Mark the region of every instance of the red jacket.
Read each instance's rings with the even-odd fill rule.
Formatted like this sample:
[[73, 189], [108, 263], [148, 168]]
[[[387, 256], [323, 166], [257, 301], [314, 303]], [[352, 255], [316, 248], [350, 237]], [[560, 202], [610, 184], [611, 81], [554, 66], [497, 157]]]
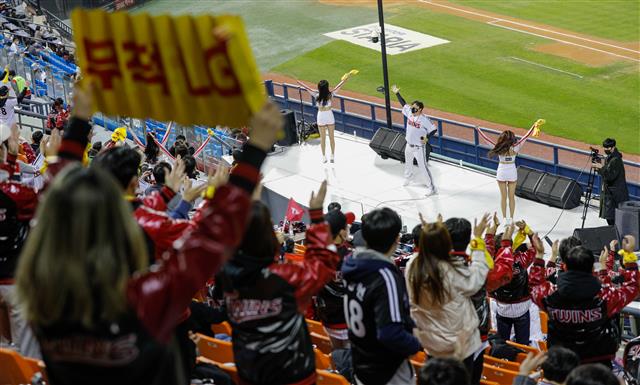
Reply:
[[507, 247], [501, 248], [497, 256], [495, 254], [495, 247], [494, 234], [485, 234], [485, 243], [487, 250], [494, 259], [494, 267], [488, 273], [487, 278], [486, 291], [491, 292], [510, 282], [513, 276], [513, 271], [514, 257], [512, 253], [511, 247]]
[[233, 346], [235, 361], [242, 384], [313, 384], [316, 380], [314, 352], [303, 314], [310, 304], [312, 297], [334, 276], [336, 267], [340, 259], [333, 244], [329, 226], [323, 222], [322, 210], [310, 210], [310, 217], [314, 223], [307, 231], [307, 246], [304, 260], [299, 264], [290, 263], [278, 264], [267, 256], [252, 256], [239, 253], [224, 267], [220, 279], [224, 292], [228, 315], [233, 331]]
[[13, 284], [15, 270], [20, 252], [29, 232], [30, 222], [34, 215], [38, 201], [38, 196], [35, 190], [18, 182], [9, 179], [0, 183], [0, 284]]
[[600, 281], [593, 274], [576, 271], [566, 271], [558, 276], [557, 285], [545, 279], [544, 259], [536, 259], [530, 274], [531, 295], [533, 300], [540, 308], [549, 314], [549, 331], [548, 336], [549, 346], [559, 345], [572, 349], [580, 356], [583, 363], [603, 361], [612, 359], [618, 350], [620, 333], [616, 315], [637, 296], [640, 290], [638, 286], [639, 275], [637, 265], [633, 263], [626, 266], [625, 281], [619, 286]]

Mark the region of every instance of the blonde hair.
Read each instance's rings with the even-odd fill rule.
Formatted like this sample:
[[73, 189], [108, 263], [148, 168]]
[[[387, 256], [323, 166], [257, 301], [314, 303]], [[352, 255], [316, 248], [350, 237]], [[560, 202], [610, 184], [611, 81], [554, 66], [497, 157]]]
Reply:
[[130, 205], [123, 199], [121, 190], [114, 179], [104, 171], [94, 168], [87, 169], [79, 166], [69, 166], [54, 180], [37, 212], [37, 222], [32, 230], [20, 256], [16, 274], [17, 295], [24, 308], [25, 318], [36, 326], [47, 326], [61, 321], [80, 324], [91, 329], [98, 321], [116, 321], [127, 309], [126, 286], [131, 274], [147, 267], [148, 263], [146, 246], [142, 232], [132, 216]]

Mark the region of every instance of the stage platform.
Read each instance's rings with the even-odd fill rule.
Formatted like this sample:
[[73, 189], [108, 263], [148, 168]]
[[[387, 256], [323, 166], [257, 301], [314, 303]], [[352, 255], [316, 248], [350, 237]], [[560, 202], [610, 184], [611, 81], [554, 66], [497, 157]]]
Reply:
[[[390, 207], [398, 212], [409, 231], [419, 222], [418, 212], [422, 213], [428, 220], [434, 220], [439, 212], [445, 219], [451, 217], [465, 217], [471, 221], [485, 212], [497, 211], [500, 218], [498, 187], [494, 176], [434, 159], [430, 159], [429, 166], [439, 192], [436, 196], [425, 197], [426, 187], [421, 180], [403, 187], [404, 164], [392, 159], [382, 160], [368, 145], [368, 141], [336, 132], [336, 163], [321, 163], [319, 140], [304, 144], [279, 149], [268, 157], [263, 168], [264, 186], [285, 197], [291, 197], [307, 207], [311, 191], [317, 189], [323, 179], [328, 179], [328, 190], [326, 204], [333, 201], [339, 202], [345, 211], [353, 211], [357, 218], [377, 207]], [[563, 210], [516, 197], [516, 220], [525, 219], [533, 229], [543, 235], [549, 231]], [[552, 240], [571, 236], [575, 228], [581, 226], [582, 206], [563, 212], [556, 227], [549, 235]], [[598, 209], [591, 207], [588, 213], [585, 227], [606, 226], [606, 221], [598, 217]]]

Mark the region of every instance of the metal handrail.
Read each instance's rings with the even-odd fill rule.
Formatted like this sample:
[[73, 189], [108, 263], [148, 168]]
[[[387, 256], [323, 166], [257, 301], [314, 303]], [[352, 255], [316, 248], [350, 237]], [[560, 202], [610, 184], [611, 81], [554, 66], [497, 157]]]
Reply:
[[[587, 156], [590, 152], [563, 145], [550, 143], [530, 138], [527, 142], [553, 149], [556, 148], [566, 151]], [[378, 103], [365, 101], [345, 96], [335, 95], [336, 98], [341, 99], [358, 104], [366, 106], [372, 106], [381, 108], [385, 108], [385, 106]], [[475, 128], [476, 126], [470, 124], [436, 116], [434, 115], [427, 115], [431, 118], [447, 123], [468, 128]], [[282, 83], [272, 82], [276, 86], [291, 88], [300, 89], [302, 88], [300, 86], [289, 83]], [[498, 135], [502, 132], [498, 130], [477, 126], [483, 131]], [[623, 160], [624, 164], [634, 167], [640, 168], [640, 163], [627, 160]], [[340, 112], [346, 114], [353, 116], [365, 116], [360, 114], [341, 110]], [[402, 110], [393, 106], [391, 111], [401, 112]], [[312, 106], [313, 104], [301, 100], [300, 102], [304, 103], [307, 105]], [[487, 148], [486, 146], [479, 143], [477, 145]], [[473, 143], [462, 139], [458, 139], [469, 143]], [[375, 121], [379, 121], [378, 119], [374, 119]]]

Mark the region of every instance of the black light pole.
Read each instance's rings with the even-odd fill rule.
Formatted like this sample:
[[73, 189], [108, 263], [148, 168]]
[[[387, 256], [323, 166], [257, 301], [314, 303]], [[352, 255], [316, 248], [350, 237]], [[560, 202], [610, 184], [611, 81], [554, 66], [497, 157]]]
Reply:
[[382, 61], [384, 84], [385, 101], [385, 105], [387, 125], [390, 130], [392, 126], [391, 107], [389, 89], [389, 84], [387, 63], [386, 46], [385, 32], [383, 10], [383, 0], [378, 0], [378, 10], [380, 29], [380, 39], [381, 47]]

